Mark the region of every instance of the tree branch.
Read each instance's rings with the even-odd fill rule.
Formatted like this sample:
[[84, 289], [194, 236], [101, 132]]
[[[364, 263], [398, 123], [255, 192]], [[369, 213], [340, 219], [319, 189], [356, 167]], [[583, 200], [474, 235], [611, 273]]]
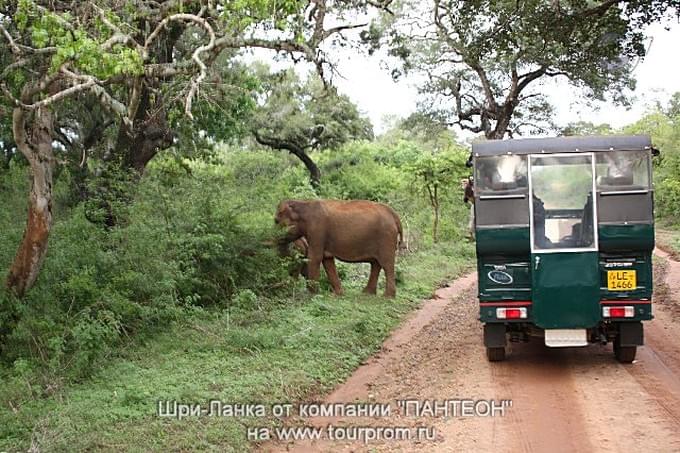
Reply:
[[256, 141], [262, 145], [277, 149], [285, 150], [296, 156], [304, 163], [310, 174], [312, 185], [318, 186], [320, 179], [320, 172], [318, 167], [301, 146], [288, 140], [263, 136], [255, 127], [251, 131]]
[[22, 52], [18, 45], [16, 44], [14, 40], [10, 34], [1, 22], [0, 23], [0, 30], [5, 37], [8, 41], [13, 54], [17, 55], [22, 53]]
[[198, 14], [190, 14], [182, 13], [174, 14], [164, 18], [156, 27], [150, 35], [146, 38], [142, 54], [145, 61], [149, 58], [149, 49], [151, 45], [170, 22], [194, 22], [206, 31], [209, 37], [209, 42], [196, 48], [192, 54], [192, 60], [199, 68], [199, 75], [191, 80], [191, 85], [185, 100], [185, 114], [193, 120], [192, 107], [193, 100], [198, 92], [200, 85], [207, 76], [208, 67], [201, 58], [201, 54], [209, 52], [215, 48], [217, 39], [213, 28], [205, 18], [201, 17], [205, 11], [204, 6]]

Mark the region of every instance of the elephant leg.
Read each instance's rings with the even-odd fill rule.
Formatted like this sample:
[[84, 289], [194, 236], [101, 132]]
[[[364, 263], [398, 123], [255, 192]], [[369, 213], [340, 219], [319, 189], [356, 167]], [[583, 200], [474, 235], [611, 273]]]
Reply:
[[386, 285], [384, 295], [386, 297], [392, 298], [396, 296], [396, 290], [395, 267], [395, 263], [394, 256], [390, 257], [383, 262], [381, 264], [385, 271], [386, 281]]
[[323, 258], [323, 265], [334, 293], [337, 295], [342, 295], [343, 291], [341, 285], [341, 283], [337, 271], [334, 258], [330, 257], [331, 258]]
[[318, 254], [310, 254], [309, 259], [307, 266], [308, 289], [313, 293], [316, 293], [318, 290], [318, 283], [320, 275], [320, 268], [322, 259], [322, 255]]
[[371, 294], [375, 295], [377, 291], [377, 285], [379, 276], [381, 269], [380, 264], [376, 261], [371, 261], [371, 269], [369, 279], [367, 284], [363, 291], [363, 292], [367, 294]]

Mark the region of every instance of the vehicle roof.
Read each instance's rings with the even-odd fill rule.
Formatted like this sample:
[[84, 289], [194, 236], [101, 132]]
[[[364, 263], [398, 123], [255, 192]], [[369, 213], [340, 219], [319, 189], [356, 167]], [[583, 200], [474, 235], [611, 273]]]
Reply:
[[647, 135], [609, 135], [605, 136], [589, 136], [546, 138], [536, 138], [501, 140], [490, 140], [472, 143], [472, 151], [475, 156], [489, 156], [511, 154], [561, 153], [624, 150], [644, 150], [651, 149], [651, 138]]

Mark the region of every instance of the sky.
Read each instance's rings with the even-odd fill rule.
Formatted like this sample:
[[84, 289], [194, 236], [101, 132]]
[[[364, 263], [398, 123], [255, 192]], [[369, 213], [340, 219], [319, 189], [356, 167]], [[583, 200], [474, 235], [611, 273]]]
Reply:
[[[628, 109], [600, 102], [594, 109], [585, 107], [574, 98], [573, 90], [563, 77], [545, 88], [556, 109], [556, 124], [563, 125], [577, 121], [589, 121], [595, 123], [608, 123], [615, 127], [621, 127], [637, 120], [658, 101], [665, 103], [672, 94], [680, 90], [680, 25], [677, 21], [664, 24], [654, 24], [648, 28], [649, 43], [649, 51], [645, 59], [638, 63], [634, 73], [638, 82], [632, 107]], [[407, 78], [395, 84], [388, 71], [381, 67], [381, 58], [361, 56], [355, 52], [346, 51], [337, 60], [337, 67], [341, 77], [334, 77], [334, 83], [340, 92], [348, 95], [371, 120], [377, 133], [383, 132], [388, 124], [385, 119], [390, 116], [406, 117], [416, 109], [418, 95], [414, 78]], [[670, 27], [669, 32], [664, 27]]]

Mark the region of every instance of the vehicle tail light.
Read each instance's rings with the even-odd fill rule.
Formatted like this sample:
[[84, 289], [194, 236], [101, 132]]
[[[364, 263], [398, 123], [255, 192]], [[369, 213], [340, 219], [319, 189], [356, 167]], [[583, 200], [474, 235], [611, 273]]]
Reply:
[[631, 318], [635, 316], [634, 306], [604, 306], [603, 309], [603, 317], [612, 318]]
[[503, 308], [501, 307], [496, 309], [496, 315], [497, 319], [523, 319], [527, 318], [527, 310], [525, 307], [513, 308]]

